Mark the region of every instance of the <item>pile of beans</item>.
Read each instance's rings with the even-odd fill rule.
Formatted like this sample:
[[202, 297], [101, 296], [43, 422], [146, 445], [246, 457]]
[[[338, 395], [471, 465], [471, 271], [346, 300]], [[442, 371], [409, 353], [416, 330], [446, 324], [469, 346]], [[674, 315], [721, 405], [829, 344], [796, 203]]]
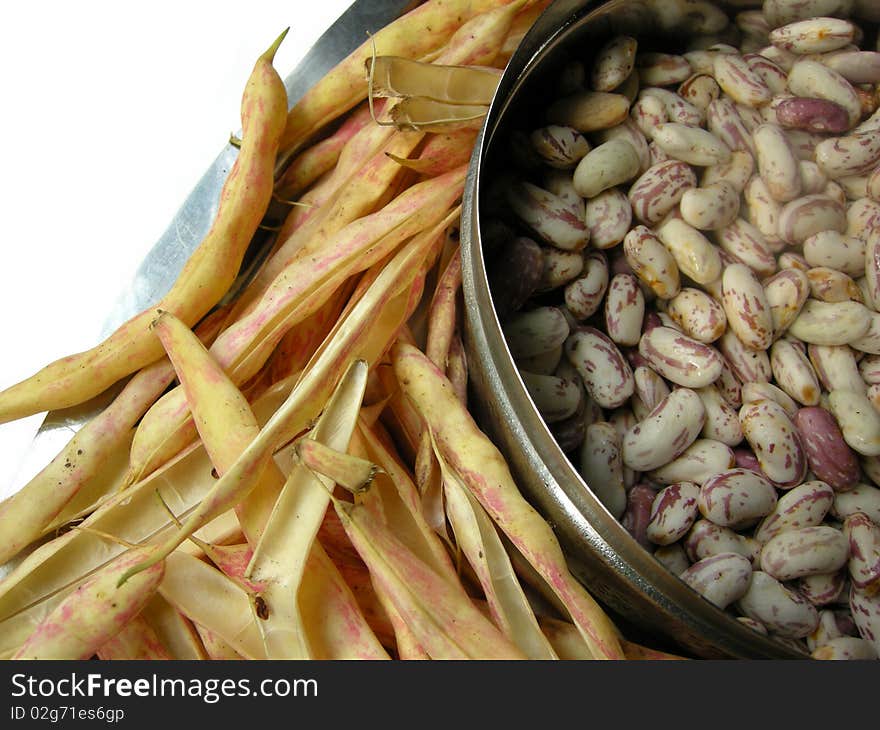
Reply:
[[677, 52], [623, 34], [567, 63], [554, 81], [554, 96], [532, 128], [508, 128], [502, 153], [507, 168], [487, 185], [482, 230], [492, 294], [511, 354], [537, 409], [596, 497], [656, 559], [708, 600], [753, 628], [821, 658], [877, 658], [880, 648], [880, 52], [876, 28], [880, 5], [867, 0], [740, 0], [729, 14], [702, 0], [663, 0], [659, 17], [686, 17], [693, 34]]

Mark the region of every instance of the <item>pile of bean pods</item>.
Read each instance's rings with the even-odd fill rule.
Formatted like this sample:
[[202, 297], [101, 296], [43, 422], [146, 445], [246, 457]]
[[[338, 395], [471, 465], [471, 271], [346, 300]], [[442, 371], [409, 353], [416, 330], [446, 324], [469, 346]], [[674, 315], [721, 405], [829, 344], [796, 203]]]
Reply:
[[532, 127], [508, 128], [504, 141], [508, 170], [489, 183], [483, 234], [493, 297], [511, 354], [538, 411], [595, 496], [656, 559], [708, 600], [753, 628], [822, 658], [876, 659], [880, 650], [880, 45], [880, 5], [860, 0], [772, 0], [730, 3], [729, 13], [701, 0], [655, 2], [659, 18], [687, 16], [694, 34], [673, 47], [620, 34], [568, 60], [554, 81], [554, 100], [531, 115]]

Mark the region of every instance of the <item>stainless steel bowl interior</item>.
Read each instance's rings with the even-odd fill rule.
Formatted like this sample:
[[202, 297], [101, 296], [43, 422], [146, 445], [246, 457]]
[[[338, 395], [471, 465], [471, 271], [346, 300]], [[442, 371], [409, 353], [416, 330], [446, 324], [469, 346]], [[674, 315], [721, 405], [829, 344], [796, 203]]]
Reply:
[[549, 82], [565, 60], [576, 58], [586, 61], [612, 34], [625, 33], [679, 51], [694, 31], [695, 18], [675, 15], [663, 0], [556, 0], [538, 20], [508, 64], [474, 152], [465, 193], [462, 220], [463, 284], [466, 312], [466, 344], [477, 418], [505, 455], [522, 490], [554, 528], [570, 559], [572, 570], [627, 630], [651, 643], [702, 658], [804, 659], [807, 655], [790, 645], [759, 635], [691, 590], [636, 542], [596, 498], [556, 442], [531, 401], [509, 353], [493, 306], [486, 275], [487, 263], [481, 243], [481, 206], [492, 174], [505, 168], [503, 142], [506, 131], [517, 126], [532, 128], [554, 85]]

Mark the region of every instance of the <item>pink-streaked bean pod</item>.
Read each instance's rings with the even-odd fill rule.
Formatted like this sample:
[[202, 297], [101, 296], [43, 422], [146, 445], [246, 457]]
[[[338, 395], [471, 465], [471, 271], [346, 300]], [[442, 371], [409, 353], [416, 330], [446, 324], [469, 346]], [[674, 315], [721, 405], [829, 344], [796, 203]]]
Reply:
[[718, 472], [734, 466], [735, 458], [733, 450], [725, 444], [717, 440], [705, 438], [697, 438], [682, 454], [665, 465], [651, 471], [647, 475], [653, 482], [665, 485], [685, 481], [701, 484]]
[[759, 381], [757, 382], [747, 382], [742, 384], [741, 395], [743, 404], [752, 403], [763, 400], [771, 400], [780, 405], [787, 415], [792, 419], [798, 410], [798, 404], [783, 390], [773, 383], [767, 382]]
[[584, 258], [582, 274], [566, 285], [563, 290], [563, 299], [568, 312], [578, 321], [585, 321], [600, 309], [609, 284], [609, 268], [606, 256], [602, 251], [590, 251]]
[[622, 241], [630, 228], [632, 221], [632, 210], [625, 193], [615, 187], [603, 191], [585, 202], [585, 220], [590, 232], [590, 243], [593, 248], [605, 250], [614, 247]]
[[699, 284], [707, 284], [719, 278], [722, 273], [722, 262], [718, 248], [700, 231], [678, 218], [670, 217], [653, 230], [673, 256], [680, 272]]
[[726, 163], [708, 166], [702, 170], [701, 185], [705, 187], [722, 180], [731, 183], [738, 192], [742, 193], [748, 181], [754, 173], [754, 158], [750, 152], [734, 149], [731, 153], [730, 160]]
[[860, 478], [860, 470], [857, 456], [846, 442], [837, 421], [831, 413], [823, 407], [816, 405], [798, 409], [793, 421], [800, 434], [811, 472], [819, 479], [823, 481], [836, 491], [851, 490]]
[[875, 456], [880, 455], [880, 414], [873, 406], [865, 393], [845, 390], [834, 390], [829, 392], [827, 398], [828, 408], [839, 424], [844, 440], [857, 453], [867, 456]]
[[806, 576], [833, 573], [846, 565], [849, 558], [849, 542], [842, 531], [827, 525], [819, 525], [788, 529], [778, 533], [765, 543], [761, 553], [761, 569], [779, 581], [788, 581]]
[[763, 518], [754, 531], [753, 537], [761, 543], [765, 543], [780, 533], [790, 530], [821, 525], [832, 506], [835, 494], [831, 486], [822, 480], [809, 480], [780, 495], [772, 511]]
[[735, 604], [741, 613], [762, 623], [772, 634], [789, 638], [804, 638], [814, 630], [818, 623], [818, 610], [802, 596], [782, 583], [763, 571], [755, 570], [752, 574], [748, 590]]
[[772, 97], [772, 93], [760, 74], [753, 70], [746, 59], [741, 56], [733, 54], [720, 54], [715, 57], [713, 67], [713, 75], [723, 92], [736, 102], [753, 107], [759, 107], [769, 102]]
[[636, 53], [638, 46], [637, 40], [633, 36], [619, 35], [612, 38], [603, 45], [596, 57], [590, 72], [590, 82], [592, 89], [598, 91], [609, 92], [614, 90], [626, 80], [634, 70]]
[[629, 141], [621, 137], [617, 137], [602, 143], [590, 150], [578, 163], [574, 170], [573, 183], [576, 191], [584, 198], [589, 199], [608, 189], [627, 182], [638, 175], [640, 168], [640, 161], [637, 151]]
[[577, 410], [582, 397], [582, 393], [578, 383], [555, 375], [541, 374], [520, 370], [520, 375], [529, 394], [542, 417], [548, 424], [560, 421], [574, 414]]
[[786, 339], [779, 339], [770, 346], [770, 358], [771, 368], [776, 384], [798, 403], [805, 406], [812, 406], [818, 404], [820, 396], [820, 384], [807, 355], [799, 348]]
[[853, 301], [829, 303], [813, 299], [808, 299], [795, 319], [787, 329], [790, 334], [805, 343], [823, 345], [844, 345], [866, 334], [871, 324], [871, 311], [863, 304]]
[[568, 126], [556, 125], [548, 125], [532, 131], [529, 137], [532, 147], [544, 163], [553, 168], [566, 170], [574, 168], [577, 164], [591, 149], [590, 144], [580, 132]]
[[879, 592], [880, 586], [880, 527], [863, 513], [857, 512], [846, 517], [844, 521], [843, 532], [848, 542], [849, 550], [849, 560], [847, 566], [850, 580], [853, 587], [859, 590], [870, 592]]
[[713, 383], [720, 374], [722, 367], [722, 358], [719, 352], [713, 347], [666, 326], [658, 326], [644, 332], [639, 342], [639, 352], [658, 373], [666, 379], [686, 388], [698, 388]]
[[840, 491], [835, 494], [833, 503], [830, 509], [832, 515], [839, 520], [843, 520], [847, 517], [856, 513], [863, 513], [876, 524], [880, 525], [880, 488], [866, 482], [858, 482], [852, 488], [845, 491]]
[[710, 602], [722, 609], [726, 608], [744, 595], [748, 589], [752, 571], [751, 565], [747, 559], [733, 552], [726, 552], [705, 558], [695, 563], [678, 576], [688, 585]]
[[565, 355], [578, 371], [591, 398], [602, 408], [615, 408], [623, 404], [634, 392], [634, 383], [632, 370], [626, 359], [611, 339], [598, 329], [591, 327], [582, 327], [571, 334], [565, 341]]
[[769, 277], [777, 271], [777, 262], [763, 235], [757, 227], [743, 218], [738, 217], [725, 226], [714, 232], [717, 242], [722, 251], [726, 253], [735, 260], [748, 266], [760, 277]]
[[606, 421], [600, 421], [587, 426], [583, 444], [580, 450], [580, 473], [594, 494], [610, 513], [618, 520], [622, 517], [627, 505], [626, 491], [624, 481], [621, 451], [621, 437], [614, 425]]
[[729, 327], [716, 342], [716, 346], [727, 362], [740, 383], [757, 382], [769, 382], [773, 376], [767, 351], [747, 348]]
[[627, 273], [621, 273], [613, 276], [609, 284], [605, 299], [604, 312], [605, 327], [608, 335], [616, 344], [624, 346], [634, 346], [638, 345], [643, 325], [645, 312], [645, 298], [638, 279], [635, 275]]
[[769, 34], [769, 41], [776, 46], [800, 55], [816, 53], [824, 53], [837, 50], [851, 43], [855, 36], [856, 28], [852, 23], [844, 19], [829, 17], [815, 17], [796, 21], [772, 29]]
[[796, 245], [801, 244], [809, 237], [821, 231], [833, 230], [842, 233], [846, 230], [846, 212], [844, 206], [837, 201], [823, 194], [818, 193], [803, 196], [789, 202], [782, 207], [779, 218], [779, 234], [787, 243]]
[[781, 337], [797, 317], [810, 294], [809, 281], [805, 273], [799, 269], [790, 268], [781, 270], [764, 281], [765, 295], [770, 308], [775, 338]]
[[550, 244], [566, 250], [582, 250], [589, 242], [589, 231], [583, 218], [576, 209], [560, 197], [527, 181], [519, 181], [510, 184], [507, 190], [507, 200], [514, 214], [542, 240]]
[[874, 131], [860, 133], [854, 133], [844, 136], [827, 138], [823, 140], [816, 145], [814, 152], [816, 162], [822, 170], [832, 181], [845, 177], [862, 175], [871, 173], [880, 161], [880, 136]]
[[754, 526], [758, 521], [772, 511], [777, 502], [777, 491], [768, 480], [751, 470], [736, 467], [717, 473], [701, 485], [698, 506], [700, 513], [715, 524], [735, 530], [739, 530]]
[[687, 189], [679, 202], [679, 209], [682, 217], [686, 223], [699, 230], [714, 230], [721, 229], [732, 224], [737, 219], [740, 208], [740, 197], [739, 192], [732, 183], [726, 180], [719, 180], [702, 187]]
[[848, 112], [850, 128], [858, 124], [862, 114], [861, 102], [853, 87], [842, 75], [820, 62], [807, 59], [803, 59], [795, 62], [788, 74], [789, 92], [798, 97], [815, 98], [831, 101], [840, 105]]
[[516, 313], [507, 320], [504, 326], [504, 333], [509, 348], [514, 359], [539, 355], [551, 351], [564, 343], [570, 332], [569, 324], [565, 316], [558, 307], [544, 306]]
[[727, 401], [715, 383], [696, 390], [702, 401], [706, 412], [706, 420], [701, 436], [704, 438], [716, 440], [732, 447], [742, 442], [743, 436], [736, 408]]
[[628, 430], [622, 439], [622, 458], [625, 465], [636, 471], [645, 472], [667, 464], [681, 454], [698, 437], [705, 420], [705, 412], [699, 396], [690, 388], [679, 388], [674, 390], [659, 403], [646, 418]]
[[678, 326], [683, 333], [696, 340], [707, 344], [716, 341], [724, 332], [727, 325], [727, 319], [724, 309], [720, 303], [700, 289], [693, 287], [686, 287], [667, 302], [667, 313]]
[[855, 624], [859, 634], [863, 639], [870, 642], [876, 652], [880, 653], [880, 592], [871, 593], [857, 588], [853, 585], [850, 590], [848, 603]]
[[807, 472], [807, 462], [800, 436], [785, 410], [776, 401], [763, 400], [744, 404], [740, 410], [739, 416], [744, 436], [753, 450], [763, 472], [772, 483], [783, 489], [792, 488], [803, 481]]
[[681, 539], [689, 530], [699, 515], [697, 504], [700, 488], [691, 482], [680, 482], [663, 487], [657, 494], [652, 504], [650, 519], [646, 531], [647, 538], [655, 545], [669, 545]]
[[722, 304], [729, 327], [746, 347], [757, 350], [769, 347], [773, 340], [773, 323], [769, 304], [766, 297], [764, 288], [753, 270], [745, 264], [735, 263], [725, 267], [722, 276]]
[[698, 518], [683, 539], [684, 548], [689, 559], [693, 562], [718, 554], [728, 552], [733, 552], [742, 556], [747, 559], [753, 568], [757, 567], [760, 556], [761, 544], [752, 538], [728, 528], [716, 524], [705, 518]]
[[861, 376], [856, 358], [853, 350], [846, 345], [835, 346], [817, 345], [810, 344], [807, 348], [808, 355], [816, 373], [825, 391], [840, 390], [852, 390], [858, 392], [864, 392], [866, 388]]
[[767, 186], [771, 196], [779, 202], [789, 202], [801, 194], [802, 186], [800, 174], [799, 160], [782, 128], [775, 124], [766, 123], [758, 126], [752, 134], [756, 155], [756, 165], [758, 173]]
[[635, 217], [640, 223], [650, 226], [656, 225], [679, 204], [682, 196], [686, 190], [697, 186], [697, 178], [691, 166], [678, 160], [668, 160], [652, 166], [639, 176], [628, 190], [628, 197]]

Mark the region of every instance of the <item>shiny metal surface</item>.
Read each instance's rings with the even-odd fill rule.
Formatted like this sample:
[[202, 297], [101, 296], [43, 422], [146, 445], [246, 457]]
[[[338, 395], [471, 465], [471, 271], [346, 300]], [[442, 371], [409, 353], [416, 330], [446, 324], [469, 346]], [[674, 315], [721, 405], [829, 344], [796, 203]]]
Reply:
[[[111, 308], [102, 326], [101, 337], [105, 337], [131, 317], [159, 301], [170, 288], [187, 259], [206, 234], [215, 216], [220, 192], [225, 178], [237, 155], [237, 148], [227, 143], [199, 180], [166, 229], [138, 267], [132, 280]], [[294, 104], [322, 76], [363, 42], [369, 33], [375, 32], [413, 6], [413, 0], [354, 0], [350, 6], [320, 37], [293, 71], [284, 77], [290, 105]], [[122, 385], [118, 385], [90, 401], [79, 406], [47, 414], [27, 452], [21, 456], [20, 473], [34, 475], [59, 452], [79, 427], [106, 405]], [[243, 268], [266, 248], [268, 237], [254, 240]], [[240, 286], [245, 277], [241, 277], [235, 286]]]
[[486, 262], [480, 242], [480, 201], [496, 163], [493, 155], [500, 133], [519, 116], [541, 106], [541, 95], [554, 85], [542, 81], [562, 59], [580, 53], [581, 58], [614, 32], [643, 36], [661, 29], [681, 39], [688, 30], [663, 13], [663, 3], [652, 0], [614, 0], [604, 3], [593, 0], [557, 0], [536, 23], [508, 64], [475, 150], [465, 192], [462, 220], [462, 251], [467, 353], [478, 419], [505, 455], [522, 490], [553, 525], [571, 560], [572, 569], [626, 626], [652, 640], [665, 636], [671, 647], [696, 657], [802, 659], [807, 655], [750, 630], [697, 594], [662, 566], [626, 532], [594, 496], [555, 441], [531, 401], [513, 363], [494, 312], [486, 276]]

